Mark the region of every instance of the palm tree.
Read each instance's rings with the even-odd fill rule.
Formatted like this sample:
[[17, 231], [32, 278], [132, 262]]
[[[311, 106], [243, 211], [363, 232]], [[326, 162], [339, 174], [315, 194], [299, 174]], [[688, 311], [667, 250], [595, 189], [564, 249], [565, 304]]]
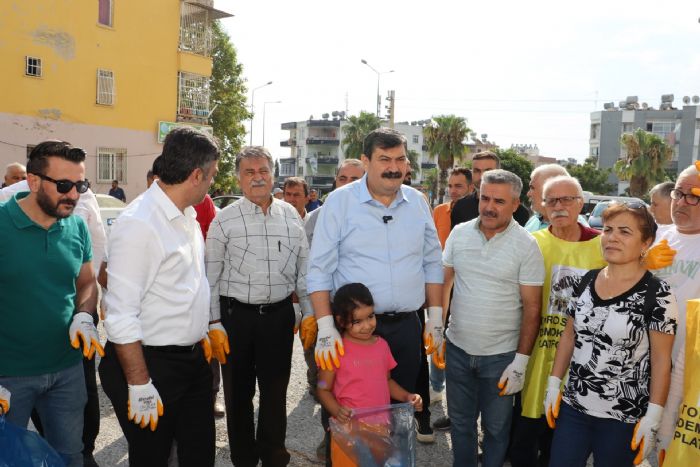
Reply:
[[363, 152], [363, 145], [365, 137], [372, 131], [380, 127], [382, 121], [373, 113], [361, 111], [359, 116], [352, 116], [348, 117], [348, 124], [344, 126], [342, 130], [344, 135], [342, 141], [343, 148], [346, 158], [358, 159]]
[[419, 164], [420, 155], [418, 151], [409, 148], [407, 155], [410, 165], [412, 174], [414, 179], [417, 178], [420, 168], [420, 162]]
[[437, 156], [437, 162], [439, 169], [438, 198], [438, 202], [442, 204], [447, 183], [448, 170], [453, 168], [455, 160], [461, 160], [465, 153], [467, 148], [464, 142], [468, 135], [471, 131], [464, 118], [453, 115], [444, 115], [433, 117], [432, 123], [424, 128], [423, 132], [427, 150], [431, 157]]
[[624, 134], [621, 139], [621, 143], [626, 149], [626, 157], [617, 161], [614, 167], [615, 172], [620, 179], [630, 181], [630, 195], [636, 197], [647, 195], [650, 186], [665, 180], [666, 176], [665, 170], [667, 162], [671, 160], [673, 149], [659, 136], [641, 129], [637, 129], [632, 134]]

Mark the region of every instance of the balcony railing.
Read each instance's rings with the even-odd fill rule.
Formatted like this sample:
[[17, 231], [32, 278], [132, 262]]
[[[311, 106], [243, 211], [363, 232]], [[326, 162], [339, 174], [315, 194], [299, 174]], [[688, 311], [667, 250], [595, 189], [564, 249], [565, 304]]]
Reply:
[[313, 186], [326, 186], [330, 187], [333, 183], [336, 177], [330, 176], [308, 176], [306, 178], [308, 183]]
[[339, 145], [340, 143], [339, 139], [336, 137], [314, 136], [311, 136], [306, 139], [306, 145]]
[[340, 120], [308, 120], [307, 122], [307, 126], [312, 127], [340, 127]]
[[209, 112], [209, 101], [210, 93], [208, 77], [184, 72], [179, 72], [178, 108], [177, 117], [177, 121], [191, 121], [204, 124], [208, 122]]
[[282, 123], [281, 125], [281, 129], [284, 130], [296, 129], [297, 127], [297, 123], [295, 122], [288, 122], [286, 123]]
[[289, 138], [291, 139], [283, 140], [280, 143], [281, 148], [282, 147], [292, 147], [296, 146], [297, 142], [296, 139], [295, 139]]
[[340, 160], [336, 157], [335, 157], [322, 156], [317, 158], [318, 165], [319, 164], [324, 164], [337, 165], [339, 161]]

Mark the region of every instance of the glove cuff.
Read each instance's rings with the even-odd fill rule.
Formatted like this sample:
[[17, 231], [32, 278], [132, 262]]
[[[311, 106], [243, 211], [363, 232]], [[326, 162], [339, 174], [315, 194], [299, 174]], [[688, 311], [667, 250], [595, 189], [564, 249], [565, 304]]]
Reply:
[[427, 311], [428, 315], [428, 320], [437, 320], [442, 321], [443, 312], [443, 308], [440, 306], [430, 306], [432, 307], [428, 307]]
[[329, 315], [319, 318], [316, 320], [318, 328], [319, 331], [329, 329], [335, 329], [335, 328], [332, 315]]
[[663, 413], [663, 407], [657, 404], [649, 403], [647, 410], [644, 417], [648, 418], [657, 422], [661, 420]]
[[555, 376], [549, 376], [547, 382], [547, 389], [553, 389], [560, 390], [562, 379]]
[[219, 322], [215, 323], [209, 324], [208, 329], [210, 331], [217, 330], [226, 333], [225, 329], [222, 324], [221, 322]]
[[526, 368], [528, 364], [530, 357], [529, 355], [519, 354], [521, 353], [516, 353], [514, 358], [512, 364], [519, 369], [524, 371]]
[[140, 385], [132, 385], [128, 384], [128, 388], [137, 390], [146, 388], [147, 386], [152, 385], [152, 380], [153, 379], [149, 378], [148, 382], [144, 384]]

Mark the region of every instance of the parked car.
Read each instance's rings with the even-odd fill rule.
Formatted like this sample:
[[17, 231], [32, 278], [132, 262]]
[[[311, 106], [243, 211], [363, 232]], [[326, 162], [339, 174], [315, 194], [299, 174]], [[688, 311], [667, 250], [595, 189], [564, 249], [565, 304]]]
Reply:
[[222, 209], [231, 204], [242, 197], [242, 195], [223, 195], [212, 198], [217, 212]]
[[605, 210], [613, 203], [618, 202], [633, 202], [640, 203], [646, 206], [646, 204], [641, 200], [637, 198], [627, 198], [617, 197], [618, 199], [610, 201], [602, 201], [597, 203], [594, 207], [588, 218], [588, 222], [590, 227], [595, 229], [602, 230], [603, 226], [602, 215]]
[[99, 194], [95, 194], [100, 211], [100, 215], [107, 235], [109, 235], [113, 222], [121, 213], [127, 205], [127, 204], [118, 199], [106, 194]]

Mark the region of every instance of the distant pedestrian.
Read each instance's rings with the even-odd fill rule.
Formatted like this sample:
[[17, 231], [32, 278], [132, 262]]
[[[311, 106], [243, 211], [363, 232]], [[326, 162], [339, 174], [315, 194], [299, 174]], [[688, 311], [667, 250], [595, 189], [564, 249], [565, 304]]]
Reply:
[[306, 211], [311, 212], [324, 204], [318, 197], [318, 191], [312, 188], [309, 192], [309, 200], [306, 206]]
[[23, 164], [16, 162], [7, 165], [3, 183], [2, 188], [7, 187], [26, 179], [27, 177], [26, 168]]
[[122, 188], [118, 186], [118, 180], [113, 180], [112, 183], [111, 188], [108, 193], [109, 195], [122, 201], [122, 202], [126, 202], [125, 192]]

